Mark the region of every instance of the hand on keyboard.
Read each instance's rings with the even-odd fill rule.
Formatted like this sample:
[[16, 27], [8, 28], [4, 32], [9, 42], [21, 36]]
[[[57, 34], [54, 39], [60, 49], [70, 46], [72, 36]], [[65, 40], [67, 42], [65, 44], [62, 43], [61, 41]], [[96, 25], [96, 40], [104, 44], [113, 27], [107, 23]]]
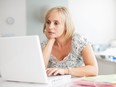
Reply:
[[56, 75], [54, 76], [59, 75], [64, 75], [65, 73], [64, 74], [64, 69], [58, 68], [47, 68], [46, 71], [47, 75], [49, 76]]

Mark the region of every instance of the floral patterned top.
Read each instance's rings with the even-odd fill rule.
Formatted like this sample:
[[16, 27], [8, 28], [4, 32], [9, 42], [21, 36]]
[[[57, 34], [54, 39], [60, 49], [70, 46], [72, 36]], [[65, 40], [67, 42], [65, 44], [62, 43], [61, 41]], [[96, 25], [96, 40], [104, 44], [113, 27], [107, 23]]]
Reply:
[[[76, 33], [74, 33], [72, 37], [71, 51], [70, 52], [62, 61], [59, 61], [55, 56], [51, 54], [50, 57], [48, 65], [49, 69], [50, 67], [53, 68], [61, 68], [76, 67], [83, 66], [84, 65], [83, 61], [82, 54], [81, 55], [82, 50], [86, 45], [87, 44], [89, 43], [86, 38], [82, 37], [80, 34]], [[43, 47], [47, 44], [47, 41], [43, 41], [41, 44], [42, 48]]]

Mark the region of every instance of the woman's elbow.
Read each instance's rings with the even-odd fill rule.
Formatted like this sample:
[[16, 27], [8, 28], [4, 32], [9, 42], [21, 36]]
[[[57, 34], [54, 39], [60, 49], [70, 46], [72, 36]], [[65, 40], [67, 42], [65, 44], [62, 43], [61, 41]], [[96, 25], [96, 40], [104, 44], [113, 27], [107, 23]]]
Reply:
[[98, 66], [93, 66], [93, 69], [91, 71], [89, 76], [97, 76], [98, 74]]

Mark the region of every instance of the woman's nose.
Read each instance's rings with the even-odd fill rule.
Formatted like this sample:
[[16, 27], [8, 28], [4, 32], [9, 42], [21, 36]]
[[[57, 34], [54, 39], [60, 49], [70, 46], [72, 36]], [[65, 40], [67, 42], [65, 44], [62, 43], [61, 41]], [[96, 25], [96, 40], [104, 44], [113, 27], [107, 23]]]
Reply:
[[49, 29], [54, 29], [54, 26], [52, 22], [49, 26]]

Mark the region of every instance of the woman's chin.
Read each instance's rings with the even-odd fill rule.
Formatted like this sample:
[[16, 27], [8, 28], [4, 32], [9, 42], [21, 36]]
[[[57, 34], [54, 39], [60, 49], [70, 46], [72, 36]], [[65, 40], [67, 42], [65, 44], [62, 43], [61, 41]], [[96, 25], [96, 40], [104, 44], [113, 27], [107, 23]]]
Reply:
[[49, 35], [49, 38], [55, 38], [57, 37], [53, 35]]

